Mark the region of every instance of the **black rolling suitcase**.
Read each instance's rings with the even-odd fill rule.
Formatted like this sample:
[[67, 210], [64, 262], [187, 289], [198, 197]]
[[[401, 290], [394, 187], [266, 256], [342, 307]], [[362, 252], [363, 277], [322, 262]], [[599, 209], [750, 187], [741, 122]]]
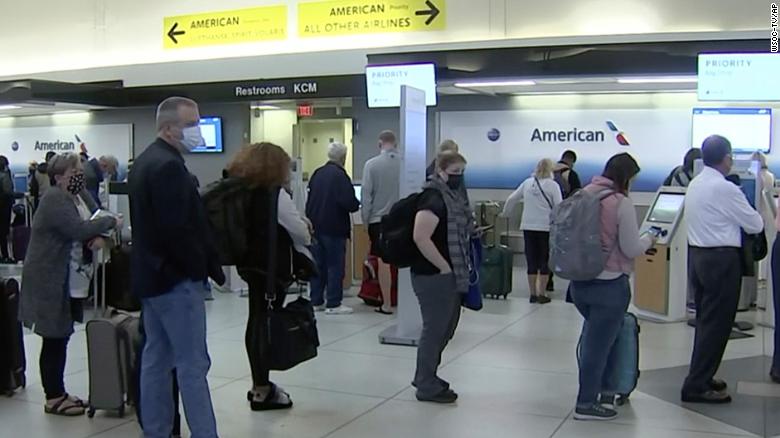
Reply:
[[18, 320], [19, 298], [19, 283], [13, 279], [0, 280], [0, 393], [11, 396], [17, 390], [26, 386], [26, 363], [22, 325]]
[[139, 299], [133, 294], [131, 286], [131, 268], [130, 255], [131, 247], [127, 245], [121, 245], [112, 249], [110, 259], [105, 265], [105, 270], [99, 272], [98, 276], [106, 275], [106, 299], [105, 304], [116, 309], [129, 312], [141, 311], [141, 304]]

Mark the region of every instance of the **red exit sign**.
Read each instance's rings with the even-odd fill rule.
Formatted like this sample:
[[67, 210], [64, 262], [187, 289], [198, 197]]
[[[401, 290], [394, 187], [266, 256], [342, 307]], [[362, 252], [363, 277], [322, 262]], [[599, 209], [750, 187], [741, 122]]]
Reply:
[[299, 117], [310, 117], [314, 116], [314, 109], [313, 105], [309, 104], [305, 104], [307, 105], [298, 105], [297, 109], [297, 113]]

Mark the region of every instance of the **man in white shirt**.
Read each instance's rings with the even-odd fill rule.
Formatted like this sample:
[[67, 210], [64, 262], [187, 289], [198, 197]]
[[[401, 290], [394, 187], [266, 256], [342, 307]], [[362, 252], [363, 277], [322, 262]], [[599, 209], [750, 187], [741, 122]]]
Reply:
[[689, 374], [682, 388], [682, 401], [693, 403], [729, 403], [731, 399], [726, 390], [728, 384], [714, 378], [721, 362], [736, 315], [741, 285], [741, 260], [742, 230], [749, 234], [761, 233], [764, 225], [762, 218], [756, 210], [750, 206], [743, 192], [724, 177], [731, 172], [733, 162], [731, 144], [725, 137], [711, 136], [704, 141], [702, 151], [705, 168], [689, 185], [685, 202], [685, 217], [688, 228], [689, 250], [689, 283], [694, 293], [696, 306], [696, 332]]

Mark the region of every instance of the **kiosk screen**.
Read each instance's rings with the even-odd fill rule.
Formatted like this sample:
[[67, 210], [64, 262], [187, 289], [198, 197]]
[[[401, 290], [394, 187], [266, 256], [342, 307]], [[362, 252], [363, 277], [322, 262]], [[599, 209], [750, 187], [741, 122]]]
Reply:
[[684, 194], [664, 193], [660, 193], [653, 207], [649, 216], [648, 221], [653, 222], [669, 224], [673, 223], [683, 205], [684, 199]]

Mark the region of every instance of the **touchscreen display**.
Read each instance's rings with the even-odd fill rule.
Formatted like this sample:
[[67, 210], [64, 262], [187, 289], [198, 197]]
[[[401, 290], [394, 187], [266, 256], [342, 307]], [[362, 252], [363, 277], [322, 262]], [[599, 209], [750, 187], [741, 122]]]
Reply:
[[684, 199], [684, 194], [661, 193], [658, 197], [655, 204], [652, 209], [648, 221], [669, 224], [673, 223], [683, 205]]

